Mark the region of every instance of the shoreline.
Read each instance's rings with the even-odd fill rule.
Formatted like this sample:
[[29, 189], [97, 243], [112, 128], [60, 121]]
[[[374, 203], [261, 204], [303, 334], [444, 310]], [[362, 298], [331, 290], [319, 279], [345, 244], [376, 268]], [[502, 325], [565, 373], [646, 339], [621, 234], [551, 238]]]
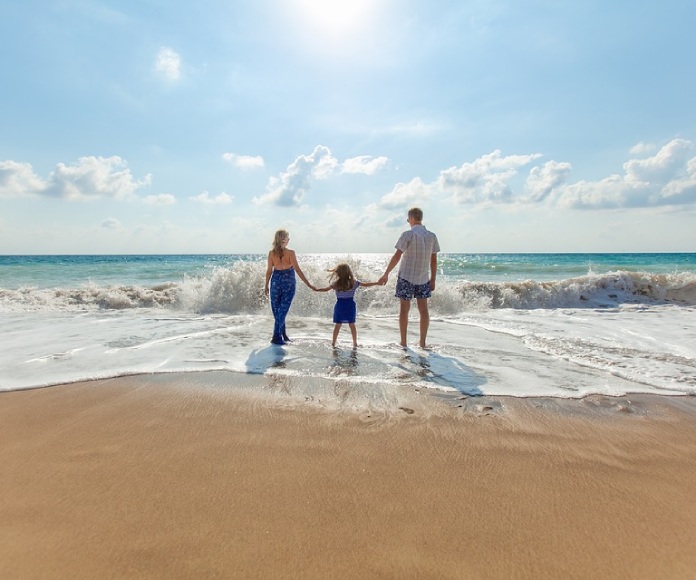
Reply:
[[696, 397], [648, 395], [564, 399], [487, 396], [442, 400], [410, 390], [373, 397], [368, 393], [303, 388], [299, 397], [292, 383], [220, 372], [133, 376], [0, 393], [0, 466], [0, 576], [53, 578], [352, 577], [455, 578], [690, 578], [696, 568], [696, 463]]
[[[308, 406], [314, 410], [355, 412], [362, 406], [374, 407], [374, 391], [378, 391], [378, 397], [385, 413], [392, 415], [396, 401], [414, 402], [414, 398], [423, 403], [421, 410], [426, 416], [447, 414], [456, 409], [471, 411], [483, 406], [494, 406], [486, 412], [501, 409], [506, 401], [531, 404], [534, 408], [554, 409], [559, 412], [582, 414], [615, 410], [624, 413], [643, 413], [652, 408], [676, 409], [696, 415], [696, 394], [671, 391], [662, 394], [638, 391], [620, 394], [593, 393], [570, 397], [544, 395], [466, 394], [455, 389], [445, 390], [438, 387], [412, 383], [401, 384], [361, 381], [352, 376], [347, 381], [339, 377], [305, 377], [292, 374], [245, 372], [223, 369], [181, 370], [150, 372], [136, 372], [111, 376], [12, 388], [0, 391], [0, 397], [6, 394], [69, 388], [73, 386], [96, 385], [114, 382], [141, 382], [151, 386], [175, 389], [206, 391], [212, 394], [221, 390], [225, 395], [266, 399], [266, 404], [283, 408]], [[344, 405], [349, 396], [352, 404]]]

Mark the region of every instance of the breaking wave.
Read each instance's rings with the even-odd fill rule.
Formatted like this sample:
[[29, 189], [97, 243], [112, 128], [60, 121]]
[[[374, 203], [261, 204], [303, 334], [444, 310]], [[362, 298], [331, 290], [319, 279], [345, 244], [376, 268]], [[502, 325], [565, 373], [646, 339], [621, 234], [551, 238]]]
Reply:
[[[644, 272], [617, 271], [603, 274], [589, 274], [557, 281], [473, 281], [441, 275], [431, 301], [432, 314], [443, 316], [456, 316], [469, 311], [490, 309], [603, 308], [629, 304], [672, 304], [688, 306], [696, 305], [696, 275], [692, 273], [659, 274]], [[36, 288], [0, 289], [0, 311], [80, 311], [91, 310], [164, 309], [189, 313], [253, 314], [266, 311], [268, 304], [263, 290], [265, 263], [239, 261], [229, 266], [215, 268], [198, 276], [186, 276], [182, 280], [149, 286], [127, 285], [102, 286], [90, 283], [74, 288]], [[393, 290], [396, 276], [392, 275], [387, 286], [362, 289], [355, 295], [360, 312], [376, 316], [389, 316], [395, 313]], [[297, 294], [293, 306], [294, 315], [327, 316], [333, 311], [333, 295], [313, 292], [298, 280]], [[303, 268], [306, 276], [316, 284], [324, 284], [327, 274], [325, 268], [317, 264]], [[380, 273], [358, 263], [353, 265], [357, 277], [368, 280], [376, 280]]]

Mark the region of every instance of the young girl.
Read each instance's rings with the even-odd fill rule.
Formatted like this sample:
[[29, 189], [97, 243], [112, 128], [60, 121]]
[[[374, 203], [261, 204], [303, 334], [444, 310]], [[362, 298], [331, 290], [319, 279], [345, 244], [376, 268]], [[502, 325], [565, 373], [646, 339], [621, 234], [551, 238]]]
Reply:
[[332, 346], [336, 346], [339, 332], [343, 323], [348, 323], [350, 328], [353, 342], [353, 347], [357, 349], [357, 332], [355, 324], [356, 318], [356, 304], [354, 300], [354, 296], [355, 292], [359, 286], [368, 287], [378, 285], [380, 282], [362, 282], [355, 279], [349, 265], [341, 262], [335, 269], [331, 270], [330, 286], [323, 288], [315, 288], [316, 291], [321, 292], [335, 290], [337, 301], [334, 308], [333, 321], [335, 325], [333, 333], [333, 337]]
[[307, 286], [314, 290], [314, 286], [310, 284], [298, 264], [295, 252], [287, 247], [289, 240], [289, 233], [285, 230], [281, 229], [275, 232], [273, 247], [269, 252], [264, 291], [267, 296], [270, 292], [270, 301], [274, 319], [274, 328], [271, 343], [281, 345], [290, 341], [286, 333], [285, 321], [295, 294], [296, 287], [295, 272]]

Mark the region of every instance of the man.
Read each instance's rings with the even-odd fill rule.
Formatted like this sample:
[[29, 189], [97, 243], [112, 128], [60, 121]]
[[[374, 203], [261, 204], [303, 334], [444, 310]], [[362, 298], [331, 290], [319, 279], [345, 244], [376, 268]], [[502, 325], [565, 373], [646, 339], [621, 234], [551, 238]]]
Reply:
[[429, 322], [428, 298], [434, 290], [437, 270], [437, 253], [440, 249], [436, 235], [425, 228], [422, 224], [423, 211], [418, 208], [411, 208], [408, 212], [408, 219], [411, 229], [403, 232], [395, 245], [396, 250], [379, 282], [386, 285], [389, 274], [401, 260], [396, 288], [396, 297], [400, 299], [399, 323], [401, 346], [407, 347], [407, 332], [409, 313], [412, 298], [416, 298], [420, 319], [420, 347], [425, 348]]

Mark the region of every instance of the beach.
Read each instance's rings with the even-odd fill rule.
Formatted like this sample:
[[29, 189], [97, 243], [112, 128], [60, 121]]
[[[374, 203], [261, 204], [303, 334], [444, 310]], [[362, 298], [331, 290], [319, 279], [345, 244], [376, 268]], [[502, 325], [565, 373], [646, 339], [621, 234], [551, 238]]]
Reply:
[[[696, 578], [696, 397], [641, 394], [618, 397], [594, 395], [579, 399], [487, 396], [425, 396], [409, 385], [381, 404], [323, 405], [321, 395], [309, 400], [278, 395], [285, 387], [271, 377], [221, 372], [149, 374], [0, 393], [0, 487], [0, 578]], [[332, 397], [345, 397], [334, 380]]]
[[[345, 331], [336, 349], [331, 348], [333, 298], [299, 285], [288, 320], [289, 345], [269, 345], [273, 318], [263, 291], [265, 256], [5, 256], [0, 296], [0, 579], [243, 578], [696, 579], [696, 255], [442, 255], [426, 349], [415, 347], [417, 315], [412, 315], [409, 348], [399, 346], [394, 284], [366, 289], [357, 295], [359, 349], [351, 349]], [[365, 254], [345, 258], [363, 280], [378, 280], [390, 256]], [[324, 280], [337, 255], [302, 255], [302, 269], [312, 281]]]

